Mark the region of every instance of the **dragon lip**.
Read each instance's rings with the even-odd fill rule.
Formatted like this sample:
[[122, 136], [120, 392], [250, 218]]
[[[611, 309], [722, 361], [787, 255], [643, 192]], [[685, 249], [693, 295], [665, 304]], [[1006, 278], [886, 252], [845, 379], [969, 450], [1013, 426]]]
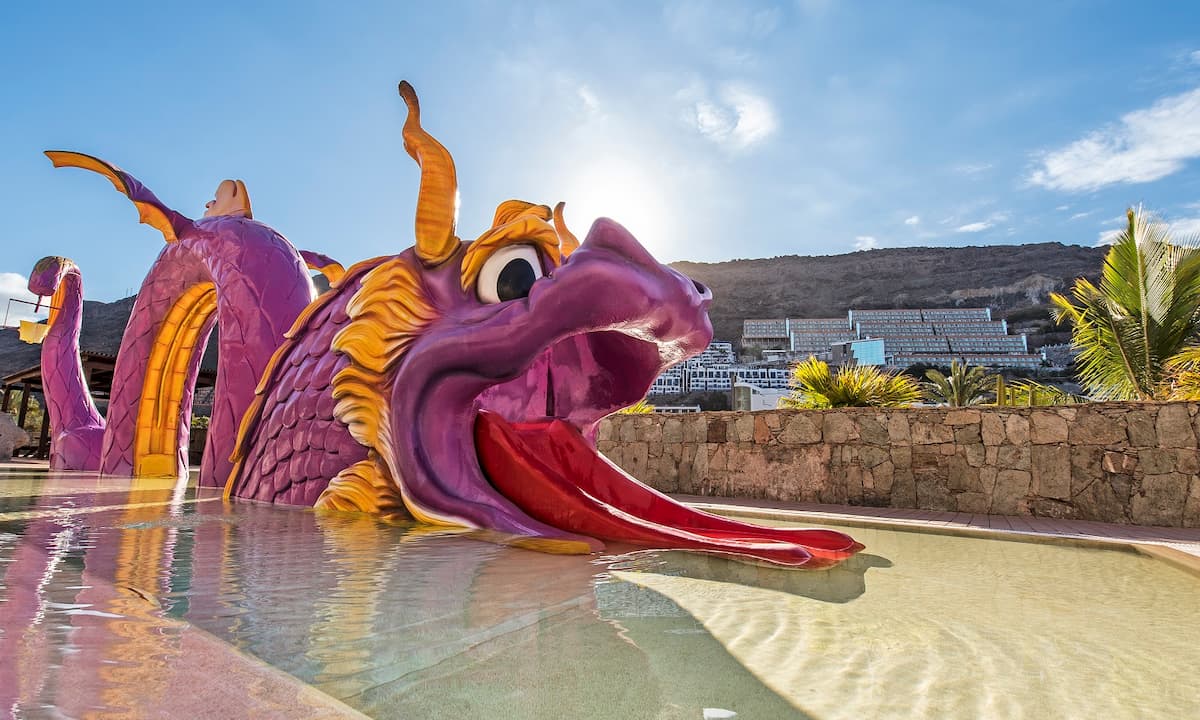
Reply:
[[497, 414], [482, 409], [476, 417], [474, 436], [480, 465], [491, 485], [530, 517], [565, 531], [607, 540], [628, 542], [663, 549], [679, 549], [751, 558], [773, 564], [817, 568], [833, 566], [864, 548], [843, 533], [828, 530], [767, 528], [698, 511], [681, 504], [637, 481], [603, 457], [573, 424], [555, 417], [512, 423]]

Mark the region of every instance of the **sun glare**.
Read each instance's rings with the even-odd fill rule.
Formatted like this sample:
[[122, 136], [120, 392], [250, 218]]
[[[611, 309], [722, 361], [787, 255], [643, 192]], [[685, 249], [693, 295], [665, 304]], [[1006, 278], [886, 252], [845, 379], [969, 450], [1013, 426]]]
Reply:
[[623, 225], [656, 257], [672, 246], [669, 202], [660, 182], [655, 182], [651, 174], [637, 164], [621, 158], [595, 160], [578, 167], [564, 186], [562, 197], [566, 202], [566, 219], [581, 240], [597, 217], [608, 217]]

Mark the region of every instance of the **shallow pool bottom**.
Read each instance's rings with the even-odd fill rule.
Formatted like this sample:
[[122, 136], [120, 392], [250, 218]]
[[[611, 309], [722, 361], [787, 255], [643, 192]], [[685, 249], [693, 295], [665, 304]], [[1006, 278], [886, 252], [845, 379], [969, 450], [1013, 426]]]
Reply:
[[[224, 502], [186, 486], [7, 469], [0, 474], [0, 657], [18, 659], [0, 672], [0, 706], [18, 716], [108, 711], [136, 716], [170, 706], [191, 678], [258, 699], [261, 713], [305, 716], [338, 711], [317, 693], [295, 698], [312, 712], [271, 705], [266, 686], [292, 677], [372, 717], [695, 718], [731, 713], [748, 718], [1200, 717], [1200, 695], [1186, 679], [1200, 659], [1196, 577], [1138, 552], [863, 528], [848, 529], [868, 550], [836, 569], [818, 572], [775, 569], [699, 555], [616, 547], [605, 557], [550, 556], [414, 526], [384, 524], [369, 518]], [[244, 661], [255, 683], [220, 683]], [[254, 675], [255, 658], [273, 668]], [[221, 647], [236, 648], [222, 664]]]

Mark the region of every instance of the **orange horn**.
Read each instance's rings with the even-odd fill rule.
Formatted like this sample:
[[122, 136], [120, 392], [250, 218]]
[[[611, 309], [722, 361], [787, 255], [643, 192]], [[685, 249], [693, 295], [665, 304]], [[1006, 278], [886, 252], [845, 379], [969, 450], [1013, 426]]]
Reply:
[[565, 203], [560, 201], [555, 207], [553, 211], [553, 223], [560, 242], [560, 252], [563, 257], [569, 256], [576, 249], [580, 246], [578, 239], [566, 226], [563, 214]]
[[447, 150], [421, 127], [419, 102], [414, 89], [406, 80], [399, 83], [399, 93], [408, 107], [408, 115], [403, 128], [403, 140], [405, 149], [421, 168], [421, 177], [415, 223], [416, 253], [426, 266], [435, 266], [450, 258], [456, 251], [460, 243], [454, 232], [457, 218], [458, 202], [457, 182], [453, 159]]

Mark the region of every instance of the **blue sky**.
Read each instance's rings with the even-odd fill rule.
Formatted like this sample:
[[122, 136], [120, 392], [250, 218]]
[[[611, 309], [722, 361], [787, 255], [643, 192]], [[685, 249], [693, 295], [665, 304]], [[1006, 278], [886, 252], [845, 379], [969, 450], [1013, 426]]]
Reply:
[[34, 261], [47, 253], [70, 256], [83, 268], [88, 298], [114, 300], [135, 290], [163, 241], [103, 179], [80, 170], [52, 170], [41, 149], [71, 149], [98, 155], [131, 172], [182, 213], [199, 216], [221, 178], [244, 178], [259, 218], [302, 247], [331, 254], [345, 263], [409, 247], [418, 175], [399, 138], [404, 113], [394, 85], [408, 78], [421, 94], [425, 126], [451, 150], [457, 162], [462, 200], [459, 233], [466, 240], [484, 231], [498, 202], [511, 197], [549, 203], [566, 200], [568, 221], [580, 236], [598, 214], [624, 221], [662, 261], [849, 252], [874, 247], [1044, 242], [1096, 244], [1129, 204], [1144, 203], [1186, 232], [1200, 231], [1200, 12], [1185, 3], [1032, 2], [1009, 3], [782, 1], [667, 2], [221, 3], [5, 3], [0, 10], [0, 213], [0, 296], [17, 293]]

